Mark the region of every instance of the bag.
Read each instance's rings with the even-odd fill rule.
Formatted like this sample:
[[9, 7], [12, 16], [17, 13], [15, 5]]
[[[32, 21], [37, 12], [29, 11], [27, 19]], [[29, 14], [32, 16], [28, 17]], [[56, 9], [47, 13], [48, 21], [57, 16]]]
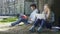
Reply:
[[24, 15], [22, 16], [21, 17], [21, 18], [26, 19], [28, 18], [26, 17], [28, 16]]

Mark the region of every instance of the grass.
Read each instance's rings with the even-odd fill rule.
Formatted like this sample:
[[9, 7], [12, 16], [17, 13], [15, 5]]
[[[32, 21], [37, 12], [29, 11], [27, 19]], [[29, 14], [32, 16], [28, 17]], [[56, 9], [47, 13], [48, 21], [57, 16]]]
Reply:
[[9, 18], [5, 18], [1, 20], [0, 19], [0, 23], [2, 23], [13, 22], [17, 20], [17, 17], [11, 17]]

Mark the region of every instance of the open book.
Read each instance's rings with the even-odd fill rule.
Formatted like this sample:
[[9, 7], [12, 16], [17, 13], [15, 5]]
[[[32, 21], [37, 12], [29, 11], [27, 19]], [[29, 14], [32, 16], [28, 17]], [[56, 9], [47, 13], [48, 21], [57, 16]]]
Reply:
[[36, 18], [39, 19], [46, 19], [45, 14], [36, 14]]

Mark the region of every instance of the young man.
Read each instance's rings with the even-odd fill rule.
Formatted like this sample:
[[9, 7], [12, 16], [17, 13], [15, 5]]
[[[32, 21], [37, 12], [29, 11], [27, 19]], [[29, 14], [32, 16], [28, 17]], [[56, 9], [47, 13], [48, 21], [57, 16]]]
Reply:
[[[34, 22], [35, 20], [35, 14], [37, 14], [38, 10], [36, 4], [31, 4], [30, 6], [33, 11], [30, 15], [29, 19], [28, 17], [26, 18], [25, 19], [26, 15], [22, 15], [22, 18], [20, 15], [20, 17], [16, 22], [11, 24], [11, 26], [15, 26], [15, 25], [20, 23], [21, 22], [27, 23], [30, 22]], [[27, 20], [27, 18], [28, 18], [28, 19]]]

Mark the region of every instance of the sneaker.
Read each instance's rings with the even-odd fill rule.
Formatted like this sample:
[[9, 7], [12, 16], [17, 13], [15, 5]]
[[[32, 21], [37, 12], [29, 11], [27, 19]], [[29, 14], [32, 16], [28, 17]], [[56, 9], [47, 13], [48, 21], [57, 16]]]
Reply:
[[41, 33], [39, 32], [42, 32], [42, 28], [39, 27], [37, 31], [37, 32]]
[[33, 26], [28, 30], [31, 32], [35, 32], [35, 27]]

